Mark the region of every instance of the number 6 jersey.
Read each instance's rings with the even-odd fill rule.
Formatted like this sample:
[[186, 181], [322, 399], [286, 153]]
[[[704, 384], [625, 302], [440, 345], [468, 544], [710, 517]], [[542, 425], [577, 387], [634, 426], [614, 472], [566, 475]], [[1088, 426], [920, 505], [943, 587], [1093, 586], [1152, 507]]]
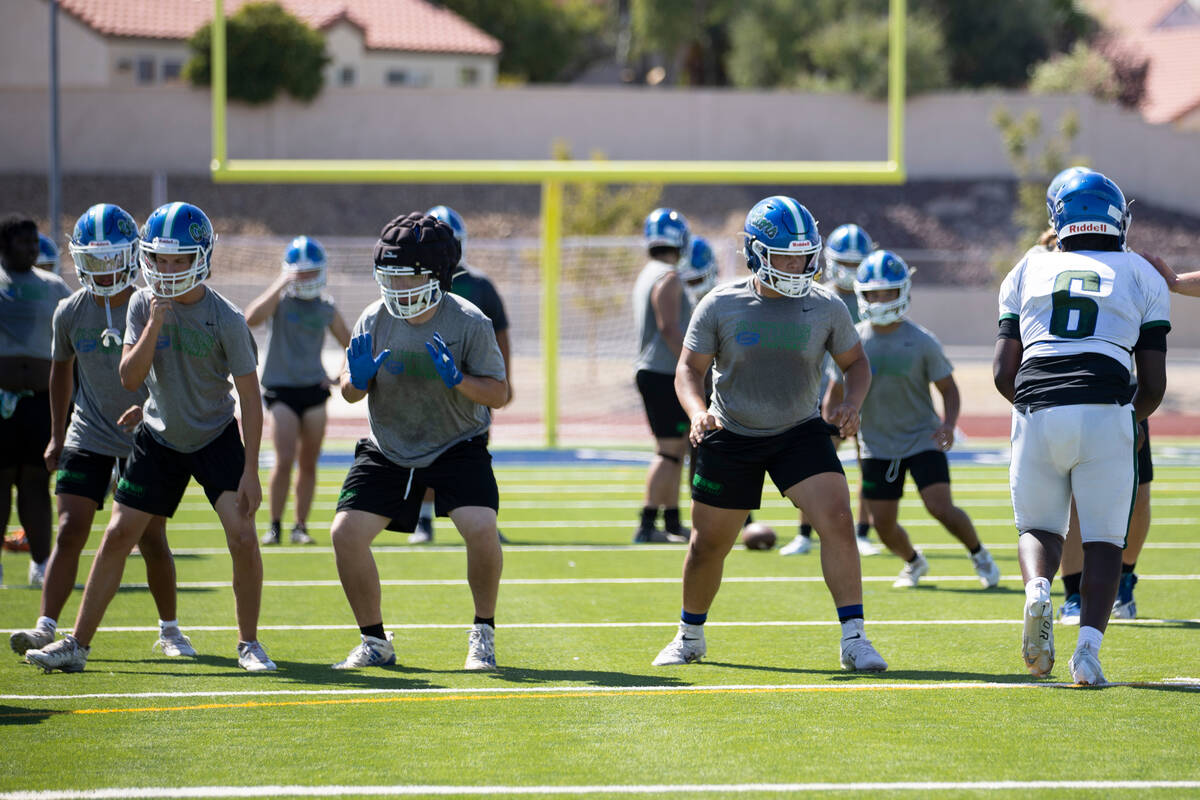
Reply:
[[1132, 352], [1140, 346], [1165, 350], [1165, 334], [1169, 329], [1169, 294], [1166, 284], [1152, 266], [1138, 254], [1124, 251], [1031, 252], [1006, 276], [999, 293], [1000, 338], [1019, 338], [1023, 347], [1022, 362], [1017, 374], [1015, 405], [1036, 409], [1062, 405], [1124, 403], [1128, 401]]

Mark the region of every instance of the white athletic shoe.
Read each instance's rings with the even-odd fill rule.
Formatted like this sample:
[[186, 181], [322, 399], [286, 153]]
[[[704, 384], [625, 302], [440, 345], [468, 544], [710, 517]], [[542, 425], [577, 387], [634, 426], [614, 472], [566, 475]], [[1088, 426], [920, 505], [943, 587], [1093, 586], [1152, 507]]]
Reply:
[[858, 551], [861, 557], [867, 557], [876, 555], [880, 553], [880, 549], [870, 541], [868, 537], [855, 535], [855, 538]]
[[926, 558], [917, 550], [915, 560], [906, 563], [893, 584], [894, 588], [912, 588], [917, 586], [921, 578], [929, 572], [929, 565]]
[[1044, 677], [1050, 673], [1055, 662], [1055, 654], [1053, 636], [1053, 609], [1047, 585], [1041, 585], [1041, 590], [1032, 596], [1028, 596], [1024, 608], [1024, 620], [1022, 644], [1023, 657], [1028, 670], [1033, 676]]
[[1080, 644], [1075, 651], [1068, 664], [1073, 682], [1078, 685], [1100, 686], [1106, 683], [1097, 654], [1088, 645]]
[[28, 569], [28, 584], [34, 588], [39, 588], [43, 587], [45, 578], [45, 563], [38, 563], [31, 560]]
[[691, 625], [680, 621], [677, 634], [671, 642], [661, 650], [652, 663], [653, 666], [660, 666], [681, 665], [698, 661], [707, 653], [703, 625]]
[[986, 548], [982, 548], [979, 552], [971, 556], [975, 572], [979, 578], [981, 585], [985, 588], [993, 588], [998, 585], [1001, 573], [990, 553]]
[[53, 642], [42, 648], [29, 650], [25, 654], [26, 662], [39, 666], [48, 673], [58, 669], [64, 672], [83, 672], [91, 648], [81, 646], [70, 634], [63, 638]]
[[23, 655], [30, 650], [43, 648], [54, 641], [55, 635], [53, 631], [41, 628], [12, 632], [9, 642], [13, 651], [19, 655]]
[[238, 665], [249, 672], [266, 671], [273, 671], [277, 669], [276, 664], [269, 658], [260, 642], [256, 640], [251, 642], [239, 642], [237, 647], [238, 655]]
[[488, 624], [479, 623], [472, 626], [468, 639], [468, 653], [464, 665], [464, 670], [473, 671], [488, 671], [496, 669], [496, 664], [494, 638], [495, 632], [494, 628]]
[[178, 627], [169, 627], [161, 630], [159, 639], [152, 645], [152, 650], [161, 650], [164, 656], [171, 657], [196, 657], [197, 653], [187, 636], [183, 634]]
[[408, 544], [424, 544], [433, 542], [433, 522], [432, 518], [423, 516], [418, 518], [417, 524], [413, 533], [408, 536]]
[[841, 639], [840, 663], [843, 670], [879, 672], [886, 670], [888, 665], [862, 632]]
[[812, 548], [812, 540], [811, 536], [805, 536], [798, 534], [789, 543], [780, 548], [779, 552], [781, 556], [803, 555], [809, 553]]
[[333, 665], [332, 669], [345, 670], [376, 666], [388, 666], [396, 663], [392, 632], [387, 632], [384, 639], [366, 635], [362, 635], [360, 644], [353, 649], [343, 661]]

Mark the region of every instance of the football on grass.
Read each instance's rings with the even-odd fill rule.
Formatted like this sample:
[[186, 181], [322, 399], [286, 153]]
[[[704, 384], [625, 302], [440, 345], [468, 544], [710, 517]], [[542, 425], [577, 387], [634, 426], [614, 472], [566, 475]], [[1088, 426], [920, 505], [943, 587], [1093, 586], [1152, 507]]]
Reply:
[[741, 538], [746, 548], [752, 550], [770, 550], [775, 546], [777, 537], [775, 531], [765, 524], [756, 522], [747, 525], [742, 529]]

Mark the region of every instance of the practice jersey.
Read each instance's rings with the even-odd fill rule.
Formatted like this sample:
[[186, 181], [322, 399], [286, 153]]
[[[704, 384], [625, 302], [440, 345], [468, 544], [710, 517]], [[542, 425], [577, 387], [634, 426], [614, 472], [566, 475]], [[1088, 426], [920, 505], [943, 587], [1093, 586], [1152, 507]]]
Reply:
[[264, 387], [286, 387], [297, 388], [317, 385], [327, 378], [321, 359], [321, 353], [326, 331], [337, 313], [333, 302], [326, 297], [303, 299], [292, 296], [286, 296], [281, 299], [268, 323], [267, 349], [261, 381]]
[[481, 310], [492, 322], [494, 331], [498, 334], [508, 330], [509, 324], [503, 303], [492, 281], [484, 274], [466, 265], [462, 265], [452, 278], [451, 292], [469, 301]]
[[[639, 334], [638, 354], [635, 363], [635, 370], [674, 375], [678, 357], [670, 348], [659, 330], [652, 300], [653, 290], [662, 279], [676, 270], [672, 265], [652, 259], [643, 269], [636, 280], [632, 294], [632, 302], [635, 318], [635, 329]], [[681, 335], [686, 331], [692, 312], [691, 304], [681, 286], [678, 291], [680, 307], [679, 323]]]
[[0, 266], [0, 356], [24, 357], [48, 360], [51, 358], [52, 320], [58, 303], [70, 295], [71, 291], [62, 279], [52, 273], [36, 268], [23, 272], [10, 272]]
[[1100, 383], [1110, 384], [1124, 395], [1128, 390], [1134, 348], [1144, 330], [1162, 326], [1170, 330], [1168, 288], [1155, 269], [1139, 254], [1123, 251], [1050, 252], [1028, 254], [1006, 277], [1000, 290], [999, 311], [1002, 326], [1009, 319], [1017, 322], [1023, 350], [1021, 367], [1018, 372], [1017, 403], [1026, 402], [1022, 394], [1058, 395], [1052, 405], [1097, 402], [1120, 402], [1107, 399], [1108, 388], [1098, 397], [1096, 390]]

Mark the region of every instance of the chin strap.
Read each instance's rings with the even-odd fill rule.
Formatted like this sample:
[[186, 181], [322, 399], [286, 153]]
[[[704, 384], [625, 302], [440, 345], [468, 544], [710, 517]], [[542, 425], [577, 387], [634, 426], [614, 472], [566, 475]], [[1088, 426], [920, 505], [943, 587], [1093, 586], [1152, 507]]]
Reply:
[[105, 295], [105, 309], [108, 327], [102, 332], [101, 337], [102, 346], [106, 347], [111, 346], [120, 346], [122, 339], [120, 332], [115, 328], [111, 312], [110, 298]]

